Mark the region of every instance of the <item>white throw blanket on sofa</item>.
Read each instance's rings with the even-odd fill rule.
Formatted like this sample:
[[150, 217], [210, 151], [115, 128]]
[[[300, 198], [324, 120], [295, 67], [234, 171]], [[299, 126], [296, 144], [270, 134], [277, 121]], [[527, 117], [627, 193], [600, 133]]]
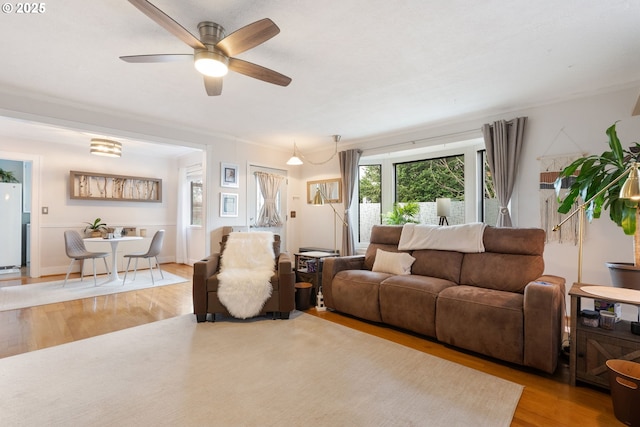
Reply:
[[219, 282], [218, 291], [218, 297], [220, 301], [234, 317], [244, 319], [258, 315], [271, 295], [272, 291], [271, 278], [275, 271], [275, 256], [273, 248], [274, 235], [270, 232], [231, 232], [222, 253], [220, 273], [218, 275]]
[[403, 227], [398, 247], [399, 250], [411, 250], [428, 249], [456, 251], [466, 253], [473, 253], [484, 252], [483, 235], [486, 224], [481, 223], [466, 224], [450, 226], [440, 226], [419, 224], [405, 224]]

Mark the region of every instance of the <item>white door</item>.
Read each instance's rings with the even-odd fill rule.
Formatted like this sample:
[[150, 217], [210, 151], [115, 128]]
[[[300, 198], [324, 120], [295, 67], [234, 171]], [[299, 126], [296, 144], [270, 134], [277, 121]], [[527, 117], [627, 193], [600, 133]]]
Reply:
[[2, 219], [0, 222], [0, 239], [4, 242], [0, 246], [0, 267], [20, 267], [22, 263], [22, 185], [18, 183], [0, 183], [0, 211], [2, 214]]
[[[270, 231], [275, 234], [279, 234], [281, 238], [281, 250], [286, 252], [286, 226], [285, 226], [287, 218], [286, 214], [287, 186], [287, 171], [279, 169], [250, 165], [248, 179], [248, 198], [247, 207], [248, 223], [252, 230], [261, 231]], [[264, 202], [258, 183], [256, 176], [256, 172], [261, 172], [283, 176], [276, 199], [276, 208], [279, 213], [282, 220], [281, 226], [263, 227], [256, 226], [256, 222], [261, 208]]]

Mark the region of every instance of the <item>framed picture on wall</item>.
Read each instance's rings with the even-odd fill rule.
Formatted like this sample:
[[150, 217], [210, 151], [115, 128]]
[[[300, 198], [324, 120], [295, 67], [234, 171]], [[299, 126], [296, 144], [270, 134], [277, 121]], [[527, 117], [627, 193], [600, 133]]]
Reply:
[[220, 217], [238, 217], [238, 194], [232, 193], [220, 193]]
[[224, 187], [235, 187], [235, 188], [239, 187], [238, 165], [221, 162], [221, 186]]

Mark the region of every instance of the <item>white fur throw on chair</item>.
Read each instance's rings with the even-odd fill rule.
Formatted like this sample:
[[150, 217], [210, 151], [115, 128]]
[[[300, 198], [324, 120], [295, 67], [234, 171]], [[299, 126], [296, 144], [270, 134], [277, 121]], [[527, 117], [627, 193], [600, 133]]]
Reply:
[[230, 233], [221, 257], [221, 267], [219, 277], [218, 297], [220, 301], [234, 317], [244, 319], [258, 315], [272, 292], [271, 278], [275, 271], [275, 255], [273, 249], [274, 235], [270, 232], [234, 232]]

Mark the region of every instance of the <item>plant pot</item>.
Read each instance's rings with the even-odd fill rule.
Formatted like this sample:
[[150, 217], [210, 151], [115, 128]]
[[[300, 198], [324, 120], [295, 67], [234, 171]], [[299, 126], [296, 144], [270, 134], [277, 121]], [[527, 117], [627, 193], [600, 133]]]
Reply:
[[102, 232], [100, 231], [92, 231], [90, 234], [91, 237], [102, 237]]
[[633, 263], [621, 263], [607, 262], [606, 264], [609, 269], [612, 281], [614, 287], [624, 288], [640, 290], [640, 267], [636, 267]]

